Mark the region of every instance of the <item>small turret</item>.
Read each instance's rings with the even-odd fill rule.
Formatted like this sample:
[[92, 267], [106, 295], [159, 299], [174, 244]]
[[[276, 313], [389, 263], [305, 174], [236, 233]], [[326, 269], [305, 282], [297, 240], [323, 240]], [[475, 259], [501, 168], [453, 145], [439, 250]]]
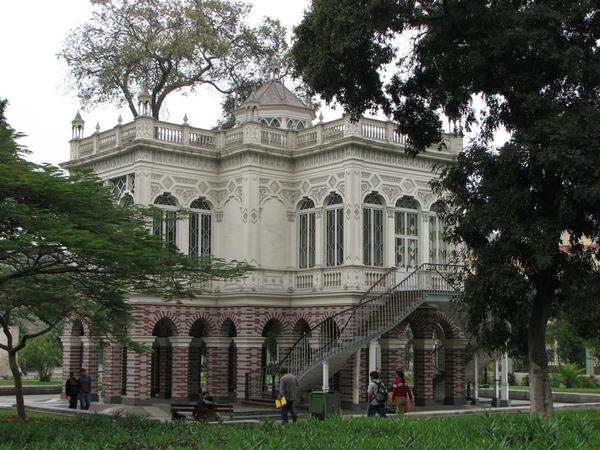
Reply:
[[152, 98], [147, 89], [144, 87], [141, 92], [138, 96], [138, 114], [144, 116], [152, 116], [152, 110], [151, 106], [152, 102]]
[[72, 122], [72, 139], [82, 139], [84, 134], [84, 130], [85, 122], [82, 118], [79, 111], [78, 111], [75, 117]]

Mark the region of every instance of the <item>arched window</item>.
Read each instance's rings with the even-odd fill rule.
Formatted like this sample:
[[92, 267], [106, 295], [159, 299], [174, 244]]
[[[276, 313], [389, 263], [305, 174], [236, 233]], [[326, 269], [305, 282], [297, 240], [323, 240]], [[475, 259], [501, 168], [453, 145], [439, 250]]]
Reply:
[[281, 123], [279, 119], [270, 117], [260, 118], [260, 122], [265, 125], [270, 127], [281, 128]]
[[167, 193], [165, 193], [156, 198], [154, 203], [161, 211], [158, 217], [155, 217], [153, 221], [153, 235], [162, 235], [167, 242], [176, 242], [176, 226], [177, 222], [176, 217], [177, 208], [176, 210], [177, 203], [175, 198]]
[[408, 198], [401, 198], [396, 202], [395, 221], [395, 240], [396, 266], [400, 268], [409, 269], [413, 269], [417, 267], [419, 263], [419, 258], [418, 251], [419, 245], [418, 204], [414, 199]]
[[443, 207], [438, 203], [434, 203], [431, 208], [431, 212], [436, 214], [431, 214], [429, 218], [429, 246], [430, 252], [429, 259], [431, 263], [440, 264], [448, 264], [448, 255], [447, 246], [444, 237], [444, 224], [439, 215], [443, 212]]
[[344, 251], [343, 236], [344, 227], [343, 216], [343, 200], [341, 196], [337, 194], [333, 194], [328, 200], [326, 207], [326, 264], [328, 267], [341, 265], [343, 262]]
[[134, 205], [134, 201], [133, 197], [129, 194], [126, 194], [121, 200], [122, 203], [121, 204], [125, 206], [130, 206]]
[[383, 239], [384, 233], [383, 222], [384, 212], [383, 207], [383, 203], [380, 197], [374, 194], [368, 194], [365, 198], [363, 204], [363, 264], [371, 266], [383, 266]]
[[196, 199], [190, 204], [189, 225], [189, 255], [210, 256], [212, 252], [212, 212], [209, 204], [203, 199]]
[[315, 266], [315, 243], [316, 235], [315, 230], [316, 218], [315, 203], [310, 199], [306, 197], [300, 206], [299, 217], [299, 241], [298, 239], [299, 245], [298, 251], [299, 255], [299, 268], [311, 268]]

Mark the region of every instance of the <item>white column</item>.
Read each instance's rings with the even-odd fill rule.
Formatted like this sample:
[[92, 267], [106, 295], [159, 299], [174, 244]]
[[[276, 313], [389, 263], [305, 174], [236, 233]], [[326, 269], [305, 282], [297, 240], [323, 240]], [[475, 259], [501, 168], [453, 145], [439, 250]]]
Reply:
[[353, 404], [359, 404], [360, 400], [360, 381], [361, 359], [361, 351], [360, 349], [355, 352], [353, 387], [353, 398], [352, 400]]
[[329, 392], [329, 386], [328, 382], [329, 378], [329, 364], [327, 360], [322, 363], [322, 375], [323, 379], [322, 392], [326, 393]]
[[474, 359], [474, 366], [473, 371], [474, 369], [473, 380], [473, 387], [472, 404], [478, 406], [480, 403], [478, 393], [478, 355], [475, 353], [473, 357]]
[[379, 347], [378, 340], [374, 340], [369, 343], [369, 373], [374, 370], [378, 370], [377, 364], [378, 360], [377, 358]]
[[501, 356], [502, 374], [500, 392], [500, 401], [499, 406], [505, 407], [510, 406], [509, 394], [508, 373], [509, 369], [508, 368], [508, 356], [506, 352]]

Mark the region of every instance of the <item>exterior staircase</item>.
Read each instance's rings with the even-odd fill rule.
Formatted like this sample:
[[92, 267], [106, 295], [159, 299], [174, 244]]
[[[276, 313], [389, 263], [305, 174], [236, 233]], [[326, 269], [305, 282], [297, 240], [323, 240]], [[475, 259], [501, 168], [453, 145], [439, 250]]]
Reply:
[[453, 276], [462, 270], [462, 266], [424, 264], [397, 283], [397, 272], [394, 268], [385, 274], [364, 294], [359, 303], [329, 318], [315, 326], [295, 343], [287, 354], [279, 363], [246, 374], [246, 401], [253, 397], [274, 397], [276, 393], [273, 381], [279, 367], [284, 366], [299, 379], [299, 392], [306, 392], [322, 385], [322, 364], [327, 360], [329, 367], [329, 374], [333, 375], [342, 368], [353, 354], [371, 341], [391, 330], [405, 319], [422, 304], [430, 301], [434, 302], [447, 301], [458, 292], [453, 285]]

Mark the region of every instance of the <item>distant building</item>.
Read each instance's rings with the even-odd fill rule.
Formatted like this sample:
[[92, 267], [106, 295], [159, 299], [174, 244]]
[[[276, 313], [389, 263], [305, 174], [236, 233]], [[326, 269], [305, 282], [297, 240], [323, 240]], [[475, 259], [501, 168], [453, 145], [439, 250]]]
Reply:
[[[467, 338], [446, 309], [451, 293], [443, 277], [448, 253], [442, 238], [443, 226], [437, 215], [441, 210], [429, 185], [433, 164], [451, 164], [463, 146], [460, 137], [445, 135], [443, 145], [413, 158], [405, 153], [405, 138], [397, 133], [392, 122], [362, 118], [356, 123], [345, 117], [329, 122], [316, 119], [313, 107], [299, 99], [280, 82], [272, 79], [255, 92], [234, 112], [236, 125], [229, 129], [202, 130], [185, 123], [179, 125], [157, 121], [149, 115], [149, 97], [140, 96], [140, 116], [130, 123], [116, 125], [113, 129], [84, 136], [84, 122], [79, 113], [73, 122], [70, 159], [63, 168], [91, 167], [124, 202], [156, 206], [165, 212], [150, 231], [176, 243], [182, 251], [246, 261], [257, 268], [244, 279], [210, 284], [210, 293], [197, 300], [165, 304], [162, 299], [133, 294], [130, 299], [143, 313], [130, 333], [133, 340], [153, 346], [154, 353], [140, 354], [118, 347], [99, 348], [89, 339], [89, 330], [80, 323], [72, 323], [65, 329], [63, 375], [84, 365], [97, 383], [100, 364], [103, 372], [102, 390], [104, 401], [146, 405], [154, 398], [191, 399], [206, 387], [216, 398], [238, 400], [270, 395], [274, 379], [262, 367], [282, 361], [301, 336], [306, 337], [283, 363], [300, 376], [301, 390], [322, 389], [340, 392], [343, 402], [356, 404], [365, 401], [369, 370], [379, 369], [386, 384], [392, 382], [396, 368], [406, 366], [409, 353], [414, 367], [414, 391], [418, 404], [466, 402]], [[175, 222], [173, 212], [182, 208], [189, 211], [189, 219]]]

